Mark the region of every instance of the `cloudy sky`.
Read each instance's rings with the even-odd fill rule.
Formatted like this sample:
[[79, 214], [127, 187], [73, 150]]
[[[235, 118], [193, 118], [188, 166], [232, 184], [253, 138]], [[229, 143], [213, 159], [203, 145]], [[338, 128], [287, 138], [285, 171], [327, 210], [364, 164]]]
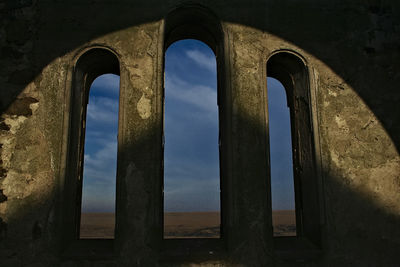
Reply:
[[116, 162], [117, 148], [118, 116], [119, 82], [119, 76], [111, 74], [99, 76], [93, 83], [90, 90], [89, 101], [87, 109], [86, 131], [85, 140], [85, 150], [83, 176], [82, 209], [83, 212], [100, 212], [104, 211], [111, 212], [115, 209]]
[[[220, 211], [219, 189], [218, 116], [216, 81], [216, 65], [215, 56], [210, 48], [201, 42], [193, 40], [184, 40], [172, 44], [165, 53], [165, 121], [164, 184], [164, 211]], [[113, 212], [115, 208], [115, 187], [117, 140], [119, 76], [108, 74], [97, 78], [91, 86], [87, 117], [85, 148], [82, 212]], [[275, 80], [268, 78], [268, 91], [270, 116], [271, 162], [273, 209], [294, 209], [293, 181], [291, 154], [289, 115], [284, 90], [281, 84]]]

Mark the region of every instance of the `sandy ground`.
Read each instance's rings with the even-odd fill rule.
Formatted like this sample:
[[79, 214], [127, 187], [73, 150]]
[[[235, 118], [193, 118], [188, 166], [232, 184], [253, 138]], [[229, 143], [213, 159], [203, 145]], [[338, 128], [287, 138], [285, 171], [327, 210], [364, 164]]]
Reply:
[[82, 239], [91, 239], [95, 238], [104, 239], [110, 239], [114, 238], [115, 218], [114, 213], [81, 213], [80, 237]]
[[168, 212], [164, 214], [164, 238], [220, 238], [220, 212]]
[[295, 211], [293, 210], [274, 210], [272, 213], [273, 228], [274, 232], [273, 235], [276, 236], [295, 236], [296, 234], [296, 222]]
[[[168, 212], [164, 214], [164, 238], [170, 239], [173, 238], [220, 238], [220, 212]], [[104, 239], [110, 239], [114, 238], [115, 217], [113, 213], [83, 213], [81, 217], [80, 238], [85, 239], [97, 238]], [[278, 210], [273, 212], [273, 218], [274, 236], [296, 236], [295, 215], [294, 210]]]

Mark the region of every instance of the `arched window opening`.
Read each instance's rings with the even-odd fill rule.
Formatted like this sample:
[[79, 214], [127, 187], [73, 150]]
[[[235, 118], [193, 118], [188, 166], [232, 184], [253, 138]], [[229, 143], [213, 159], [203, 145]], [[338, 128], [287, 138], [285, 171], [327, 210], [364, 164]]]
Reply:
[[84, 154], [83, 163], [81, 212], [79, 238], [84, 239], [92, 238], [101, 239], [114, 239], [115, 219], [116, 166], [117, 162], [118, 111], [119, 93], [119, 76], [112, 74], [104, 74], [95, 79], [90, 88], [86, 110], [86, 119], [84, 122], [84, 146], [83, 150]]
[[[106, 239], [113, 239], [117, 231], [118, 217], [116, 211], [118, 177], [115, 173], [117, 153], [116, 149], [117, 143], [119, 96], [119, 80], [120, 70], [118, 57], [109, 49], [101, 48], [91, 48], [80, 56], [73, 67], [70, 92], [67, 96], [67, 104], [66, 120], [68, 132], [65, 149], [66, 153], [65, 178], [63, 190], [63, 202], [62, 216], [63, 230], [61, 231], [63, 242], [63, 248], [67, 251], [83, 244], [99, 244], [91, 242], [85, 239], [102, 239], [108, 248], [114, 244]], [[87, 216], [89, 212], [98, 214], [95, 216]]]
[[279, 81], [273, 78], [267, 77], [268, 93], [269, 134], [270, 152], [271, 193], [272, 199], [272, 210], [273, 236], [296, 236], [296, 223], [293, 169], [293, 162], [290, 112], [287, 100], [285, 89]]
[[199, 41], [189, 39], [176, 42], [169, 46], [165, 54], [165, 76], [164, 151], [164, 239], [181, 238], [220, 238], [220, 186], [219, 147], [218, 142], [219, 130], [217, 96], [217, 84], [216, 59], [212, 50], [205, 44]]
[[[270, 57], [267, 62], [268, 96], [269, 113], [269, 130], [270, 140], [269, 151], [272, 197], [274, 236], [278, 237], [283, 235], [300, 237], [305, 246], [310, 243], [317, 247], [321, 245], [321, 208], [319, 196], [320, 184], [318, 164], [316, 160], [318, 153], [315, 148], [318, 140], [315, 136], [313, 109], [308, 71], [302, 59], [292, 52], [279, 52]], [[275, 81], [270, 78], [274, 78], [280, 82], [280, 94], [284, 95], [286, 90], [287, 105], [285, 118], [277, 116], [279, 123], [286, 124], [284, 133], [275, 133], [281, 126], [275, 124], [274, 106], [278, 105], [283, 109], [284, 104], [279, 102], [273, 94]], [[295, 219], [292, 211], [286, 218], [287, 228], [284, 235], [280, 232], [276, 210], [278, 204], [286, 201], [292, 203], [285, 208], [295, 209]], [[288, 246], [285, 242], [292, 239], [274, 238], [276, 249]], [[277, 159], [278, 154], [286, 154], [283, 158]], [[278, 168], [286, 168], [285, 172], [279, 172]], [[293, 185], [289, 184], [289, 180], [293, 180]]]

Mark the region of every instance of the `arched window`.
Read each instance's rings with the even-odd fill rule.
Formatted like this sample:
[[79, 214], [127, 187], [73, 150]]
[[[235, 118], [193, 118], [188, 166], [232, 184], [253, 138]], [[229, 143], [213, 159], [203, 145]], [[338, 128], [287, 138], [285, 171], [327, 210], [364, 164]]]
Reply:
[[[292, 172], [293, 175], [295, 207], [296, 235], [305, 242], [309, 242], [320, 247], [321, 239], [320, 212], [319, 187], [320, 183], [316, 159], [316, 153], [313, 121], [312, 106], [309, 77], [307, 69], [301, 58], [290, 52], [280, 52], [270, 57], [267, 62], [267, 77], [272, 77], [279, 81], [283, 86], [286, 92], [288, 110], [290, 114], [290, 118], [283, 119], [283, 121], [290, 121], [290, 136], [286, 138], [282, 136], [277, 139], [273, 139], [274, 131], [273, 127], [277, 127], [272, 120], [269, 124], [270, 142], [275, 142], [269, 146], [270, 156], [270, 170], [272, 182], [272, 195], [277, 194], [283, 194], [290, 196], [293, 192], [289, 185], [285, 190], [274, 188], [274, 178], [289, 180]], [[292, 167], [290, 162], [286, 163], [287, 170], [283, 177], [274, 177], [274, 164], [277, 164], [274, 153], [279, 153], [285, 151], [286, 156], [292, 157]], [[278, 248], [286, 239], [275, 238], [275, 243]], [[274, 91], [273, 84], [275, 81], [268, 79], [268, 90]], [[286, 151], [291, 138], [291, 151]], [[269, 108], [273, 108], [275, 103], [271, 104]], [[279, 142], [287, 142], [284, 144], [279, 144]], [[268, 91], [268, 97], [272, 96]]]
[[119, 92], [119, 76], [111, 74], [104, 74], [95, 79], [90, 88], [86, 112], [84, 146], [83, 151], [84, 157], [82, 158], [83, 164], [80, 227], [79, 238], [90, 238], [107, 239], [114, 238], [115, 218], [116, 165], [117, 161], [118, 112]]
[[184, 40], [173, 43], [167, 50], [165, 56], [165, 77], [164, 134], [165, 138], [164, 153], [164, 238], [220, 238], [220, 179], [218, 141], [218, 117], [217, 94], [216, 60], [212, 50], [204, 43], [194, 40]]
[[[106, 49], [98, 48], [93, 48], [81, 55], [74, 66], [70, 90], [67, 158], [64, 191], [62, 219], [63, 225], [63, 245], [67, 247], [80, 239], [94, 238], [99, 239], [113, 239], [114, 235], [116, 177], [115, 173], [117, 158], [118, 107], [119, 99], [119, 62], [115, 54]], [[102, 76], [104, 74], [115, 74]]]
[[293, 169], [293, 158], [292, 147], [291, 126], [290, 111], [286, 95], [285, 89], [279, 81], [273, 78], [268, 77], [267, 81], [268, 89], [268, 104], [269, 126], [270, 162], [271, 185], [272, 207], [273, 236], [296, 236], [296, 222], [294, 188]]
[[[215, 58], [216, 72], [216, 90], [209, 94], [206, 93], [208, 99], [213, 100], [212, 108], [217, 110], [217, 115], [212, 115], [214, 124], [217, 124], [218, 134], [217, 140], [213, 137], [212, 143], [208, 143], [204, 148], [210, 145], [213, 147], [213, 161], [219, 164], [213, 163], [214, 172], [219, 174], [219, 178], [214, 179], [211, 192], [215, 200], [210, 201], [206, 201], [214, 205], [207, 209], [215, 211], [219, 201], [220, 210], [220, 214], [216, 213], [214, 222], [221, 222], [213, 230], [211, 234], [213, 238], [191, 238], [186, 235], [184, 239], [176, 240], [170, 240], [164, 233], [163, 248], [167, 254], [175, 255], [175, 253], [188, 255], [194, 253], [209, 256], [212, 250], [215, 256], [229, 235], [228, 219], [229, 207], [228, 203], [229, 195], [229, 182], [227, 177], [228, 169], [228, 161], [229, 141], [227, 128], [228, 118], [227, 107], [229, 105], [229, 98], [225, 96], [227, 93], [227, 81], [223, 78], [225, 74], [225, 55], [224, 36], [219, 19], [209, 10], [200, 6], [189, 4], [171, 11], [166, 17], [165, 22], [164, 52], [177, 41], [188, 39], [194, 39], [202, 42], [212, 49]], [[169, 192], [168, 184], [163, 184], [163, 192]], [[165, 108], [165, 112], [168, 112], [168, 99], [166, 99]], [[168, 122], [166, 117], [165, 122], [165, 129], [168, 130]], [[165, 148], [168, 149], [167, 138], [165, 135]], [[191, 53], [192, 60], [197, 56], [196, 53]], [[192, 95], [192, 100], [195, 101], [201, 100]], [[168, 166], [166, 166], [164, 175], [168, 175]], [[164, 207], [168, 210], [168, 203], [163, 202]], [[163, 229], [165, 225], [164, 221], [160, 225]], [[165, 97], [168, 98], [168, 92], [165, 92]], [[162, 165], [169, 164], [166, 162], [162, 162]], [[216, 154], [215, 149], [220, 152]], [[169, 63], [164, 61], [164, 65]], [[199, 115], [204, 117], [204, 113]], [[168, 160], [167, 157], [162, 160]]]

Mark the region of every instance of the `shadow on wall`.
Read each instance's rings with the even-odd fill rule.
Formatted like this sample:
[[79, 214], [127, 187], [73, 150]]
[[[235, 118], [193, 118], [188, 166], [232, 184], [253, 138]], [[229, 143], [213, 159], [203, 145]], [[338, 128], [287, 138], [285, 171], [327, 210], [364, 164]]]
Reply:
[[[350, 184], [350, 179], [343, 174], [346, 170], [326, 170], [325, 181], [327, 207], [326, 212], [329, 243], [325, 244], [326, 248], [324, 257], [332, 263], [348, 266], [358, 263], [373, 264], [370, 258], [376, 259], [376, 266], [390, 266], [397, 257], [397, 252], [400, 245], [399, 216], [388, 211], [387, 207], [378, 202], [383, 196], [361, 187], [357, 188]], [[139, 155], [154, 155], [154, 153], [146, 153], [162, 129], [153, 126], [142, 133], [141, 137], [121, 149], [120, 157], [126, 159], [119, 164], [132, 167], [122, 168], [128, 172], [119, 173], [121, 194], [127, 198], [119, 199], [118, 218], [124, 227], [119, 229], [119, 246], [121, 250], [119, 260], [124, 264], [140, 261], [145, 266], [152, 266], [157, 258], [156, 250], [161, 234], [161, 213], [156, 210], [161, 207], [159, 170], [154, 169], [149, 173], [148, 166], [154, 164], [154, 157], [143, 158]], [[49, 256], [50, 248], [42, 244], [51, 244], [59, 230], [53, 223], [51, 217], [38, 217], [34, 214], [48, 214], [51, 207], [43, 207], [41, 203], [52, 202], [51, 197], [40, 202], [34, 202], [27, 206], [18, 206], [18, 218], [9, 225], [9, 239], [2, 240], [2, 246], [8, 262], [14, 263], [43, 262], [55, 263], [55, 259]], [[270, 218], [259, 214], [267, 212], [262, 200], [267, 189], [264, 178], [259, 175], [260, 170], [252, 169], [253, 173], [247, 174], [252, 180], [238, 179], [237, 188], [246, 188], [238, 197], [236, 215], [241, 220], [237, 222], [236, 240], [240, 240], [232, 249], [235, 262], [249, 264], [252, 260], [256, 265], [260, 259], [266, 260], [268, 255], [274, 254], [267, 248], [255, 245], [265, 243], [265, 237], [259, 235], [266, 232], [262, 229], [264, 225], [260, 218]], [[253, 119], [245, 116], [245, 113], [237, 119], [236, 124], [245, 126], [247, 138], [254, 143], [236, 149], [247, 155], [255, 155], [264, 135], [264, 126], [255, 124]], [[132, 247], [141, 247], [146, 249], [132, 254]], [[243, 161], [244, 166], [255, 163]], [[248, 161], [257, 157], [248, 157]], [[337, 172], [337, 176], [329, 175]], [[129, 237], [135, 237], [132, 241]], [[4, 232], [1, 237], [5, 238]], [[134, 166], [129, 163], [134, 162]]]
[[[322, 61], [343, 79], [360, 96], [383, 126], [400, 152], [400, 115], [398, 108], [400, 94], [396, 87], [400, 82], [400, 53], [394, 52], [400, 35], [395, 24], [398, 20], [398, 4], [390, 5], [365, 3], [361, 6], [351, 3], [338, 7], [332, 3], [322, 12], [311, 4], [304, 4], [300, 7], [287, 1], [278, 5], [287, 7], [285, 15], [273, 12], [279, 7], [273, 1], [262, 5], [257, 14], [248, 15], [249, 7], [234, 9], [220, 7], [218, 3], [209, 5], [222, 20], [258, 28], [290, 41]], [[0, 9], [0, 26], [6, 37], [2, 42], [1, 78], [0, 109], [2, 115], [29, 117], [32, 113], [30, 106], [37, 103], [37, 99], [23, 96], [22, 91], [35, 79], [40, 79], [40, 73], [49, 63], [86, 42], [99, 36], [133, 26], [162, 19], [171, 7], [153, 0], [141, 5], [143, 12], [133, 17], [124, 5], [111, 5], [106, 2], [95, 4], [66, 5], [59, 2], [7, 1]], [[385, 198], [384, 192], [354, 184], [349, 173], [334, 166], [324, 166], [324, 183], [326, 210], [325, 240], [329, 240], [323, 257], [333, 263], [349, 266], [355, 263], [373, 265], [372, 259], [376, 260], [376, 266], [394, 266], [400, 246], [400, 215], [393, 212], [393, 208], [381, 202], [380, 198]], [[130, 226], [120, 229], [121, 243], [121, 259], [125, 256], [130, 259], [141, 258], [145, 262], [154, 255], [161, 229], [160, 220], [161, 212], [157, 212], [162, 198], [155, 194], [160, 193], [159, 169], [149, 173], [146, 167], [154, 158], [136, 159], [160, 133], [160, 127], [154, 127], [143, 133], [141, 138], [123, 148], [119, 153], [125, 158], [137, 163], [129, 173], [120, 173], [118, 177], [133, 177], [133, 179], [122, 179], [121, 188], [132, 188], [133, 192], [121, 192], [135, 197], [131, 199], [121, 199], [122, 206], [118, 209], [122, 223], [130, 221]], [[51, 244], [58, 244], [52, 209], [54, 200], [52, 195], [44, 195], [41, 200], [28, 199], [29, 204], [20, 204], [15, 200], [8, 204], [17, 214], [14, 221], [0, 221], [0, 232], [1, 246], [0, 257], [10, 263], [55, 261], [48, 253], [54, 250]], [[239, 236], [243, 241], [235, 244], [234, 249], [238, 263], [248, 264], [249, 258], [256, 260], [258, 255], [271, 252], [253, 248], [260, 242], [254, 227], [262, 227], [262, 224], [254, 224], [256, 214], [266, 207], [254, 200], [263, 199], [260, 188], [254, 185], [263, 185], [262, 181], [253, 181], [249, 189], [239, 196], [238, 205], [254, 205], [246, 209], [239, 209], [241, 221]], [[265, 135], [263, 126], [256, 125], [244, 115], [238, 119], [238, 125], [248, 125], [259, 138]], [[146, 251], [131, 253], [130, 242], [146, 247]], [[1, 134], [10, 130], [1, 117], [0, 128]], [[0, 183], [8, 174], [2, 164], [0, 168]], [[126, 183], [140, 184], [147, 190], [138, 190], [137, 186], [122, 185]], [[355, 62], [362, 67], [363, 74], [359, 75], [359, 68], [347, 62]], [[238, 188], [249, 186], [248, 181], [239, 181]], [[324, 45], [314, 41], [316, 35], [325, 41]], [[156, 180], [144, 178], [144, 174], [154, 176]], [[135, 241], [123, 239], [134, 235]], [[122, 166], [129, 166], [129, 162], [121, 162]], [[358, 18], [362, 25], [353, 24]], [[0, 191], [0, 199], [7, 199]], [[128, 213], [135, 209], [136, 215]], [[378, 34], [383, 30], [387, 35]], [[247, 248], [242, 251], [235, 248]]]
[[[318, 267], [327, 262], [334, 266], [394, 266], [398, 258], [398, 251], [400, 247], [400, 215], [390, 211], [390, 207], [380, 203], [380, 199], [386, 197], [381, 193], [373, 192], [362, 185], [352, 185], [350, 177], [346, 176], [345, 170], [339, 170], [327, 165], [324, 178], [325, 187], [326, 221], [324, 228], [324, 254], [313, 262]], [[120, 190], [117, 211], [117, 228], [115, 246], [118, 250], [115, 259], [121, 266], [128, 266], [138, 262], [140, 266], [156, 266], [160, 259], [159, 251], [162, 232], [162, 206], [160, 169], [148, 167], [154, 164], [154, 155], [161, 154], [161, 150], [148, 153], [150, 147], [157, 148], [153, 141], [160, 135], [161, 128], [154, 124], [134, 141], [120, 148], [119, 157], [123, 159], [119, 163], [118, 186]], [[271, 220], [271, 214], [266, 207], [267, 187], [264, 176], [259, 175], [266, 171], [259, 168], [243, 168], [247, 174], [235, 174], [238, 178], [243, 175], [251, 179], [235, 179], [235, 186], [240, 191], [235, 200], [235, 214], [231, 231], [234, 236], [230, 238], [228, 255], [211, 257], [207, 260], [220, 261], [229, 265], [234, 263], [246, 266], [266, 266], [272, 262], [293, 267], [293, 262], [286, 262], [281, 259], [275, 258], [273, 249], [267, 245], [270, 238], [264, 226], [271, 223], [263, 219]], [[17, 217], [8, 223], [9, 233], [2, 232], [0, 250], [5, 266], [17, 266], [29, 263], [46, 263], [50, 266], [59, 263], [57, 250], [62, 242], [59, 238], [62, 226], [54, 223], [54, 219], [49, 214], [52, 207], [48, 206], [43, 207], [42, 203], [53, 203], [50, 195], [38, 202], [21, 205], [15, 201], [11, 204], [19, 206]], [[244, 153], [249, 156], [240, 162], [245, 166], [262, 166], [263, 162], [254, 162], [260, 152], [259, 146], [263, 143], [264, 125], [260, 125], [241, 112], [235, 123], [244, 127], [249, 145], [234, 147], [240, 154]], [[161, 265], [170, 266], [171, 262], [163, 261]], [[194, 262], [201, 262], [201, 259], [193, 257]], [[28, 203], [29, 199], [20, 202]]]
[[394, 213], [390, 203], [384, 204], [380, 203], [380, 199], [385, 198], [384, 193], [376, 193], [362, 185], [356, 185], [352, 184], [351, 178], [338, 171], [336, 176], [328, 175], [324, 177], [325, 182], [326, 224], [326, 237], [329, 243], [325, 243], [327, 248], [325, 257], [335, 266], [396, 266], [399, 262], [397, 252], [400, 248], [400, 230], [398, 226], [400, 222], [400, 213]]

